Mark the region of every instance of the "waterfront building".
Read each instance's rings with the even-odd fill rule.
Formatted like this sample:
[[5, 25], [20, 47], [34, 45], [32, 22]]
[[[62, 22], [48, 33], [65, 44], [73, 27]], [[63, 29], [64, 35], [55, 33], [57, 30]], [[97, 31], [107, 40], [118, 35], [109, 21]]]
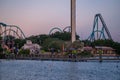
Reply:
[[115, 51], [116, 50], [111, 47], [103, 46], [95, 46], [95, 48], [93, 50], [93, 54], [95, 55], [99, 55], [99, 51], [101, 50], [102, 51], [102, 55], [105, 56], [115, 56], [116, 55]]
[[97, 46], [93, 47], [88, 46], [84, 47], [83, 46], [83, 51], [85, 51], [89, 52], [95, 56], [98, 56], [99, 54], [100, 49], [102, 51], [102, 55], [105, 56], [116, 56], [115, 49], [111, 48], [113, 47], [101, 46]]
[[33, 44], [31, 40], [27, 40], [26, 43], [27, 44], [23, 44], [25, 45], [21, 48], [25, 49], [29, 49], [30, 50], [30, 54], [39, 54], [40, 53], [40, 49], [41, 47], [37, 44]]

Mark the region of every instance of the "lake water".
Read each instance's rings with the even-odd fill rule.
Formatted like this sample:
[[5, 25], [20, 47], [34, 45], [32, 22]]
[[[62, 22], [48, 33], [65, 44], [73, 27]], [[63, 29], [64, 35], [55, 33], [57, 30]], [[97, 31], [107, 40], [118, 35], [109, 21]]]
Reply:
[[101, 63], [97, 62], [99, 61], [91, 62], [71, 62], [53, 61], [49, 61], [25, 60], [0, 60], [0, 80], [120, 80], [120, 62], [118, 61], [105, 61]]

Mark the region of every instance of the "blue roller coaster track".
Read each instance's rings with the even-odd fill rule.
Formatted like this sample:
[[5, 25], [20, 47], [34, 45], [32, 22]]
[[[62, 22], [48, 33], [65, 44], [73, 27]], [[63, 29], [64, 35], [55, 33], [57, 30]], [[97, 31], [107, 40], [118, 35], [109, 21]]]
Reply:
[[[96, 14], [94, 18], [93, 29], [91, 34], [88, 38], [87, 40], [91, 41], [100, 40], [102, 39], [103, 40], [107, 39], [112, 40], [111, 34], [110, 33], [107, 27], [107, 25], [106, 25], [104, 20], [101, 14]], [[101, 24], [99, 27], [99, 22], [101, 22]], [[100, 27], [101, 27], [101, 28], [100, 29]], [[106, 34], [105, 35], [105, 33], [106, 33]]]

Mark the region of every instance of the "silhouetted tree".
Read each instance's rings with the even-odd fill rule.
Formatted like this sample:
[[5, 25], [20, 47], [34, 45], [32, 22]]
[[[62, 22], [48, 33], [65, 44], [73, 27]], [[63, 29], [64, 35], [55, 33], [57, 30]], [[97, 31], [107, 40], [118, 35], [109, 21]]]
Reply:
[[[72, 40], [71, 39], [71, 33], [69, 32], [56, 32], [50, 35], [51, 38], [57, 38], [61, 40], [68, 41]], [[77, 34], [76, 36], [76, 40], [79, 40], [79, 36]]]

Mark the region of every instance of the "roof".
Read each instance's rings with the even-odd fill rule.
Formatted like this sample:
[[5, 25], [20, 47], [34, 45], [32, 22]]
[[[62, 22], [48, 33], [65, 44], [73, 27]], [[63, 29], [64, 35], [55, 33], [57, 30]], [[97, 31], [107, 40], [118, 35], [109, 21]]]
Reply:
[[87, 46], [82, 48], [85, 50], [92, 50], [94, 48]]
[[112, 48], [113, 47], [101, 46], [95, 46], [96, 49], [108, 50], [116, 50]]

